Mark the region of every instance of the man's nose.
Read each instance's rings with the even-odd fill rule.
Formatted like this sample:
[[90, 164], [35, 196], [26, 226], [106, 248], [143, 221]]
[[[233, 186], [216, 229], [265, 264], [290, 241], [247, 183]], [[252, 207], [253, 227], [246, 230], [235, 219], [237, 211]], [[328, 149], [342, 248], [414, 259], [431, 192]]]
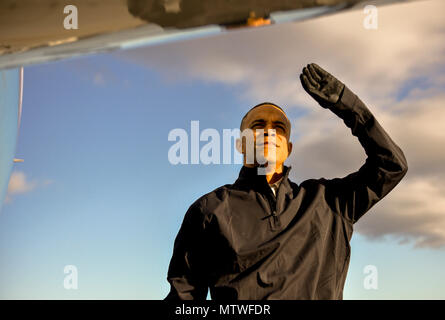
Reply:
[[270, 125], [266, 125], [264, 128], [264, 136], [269, 136], [269, 133], [271, 136], [275, 136], [276, 134], [276, 132], [274, 128]]

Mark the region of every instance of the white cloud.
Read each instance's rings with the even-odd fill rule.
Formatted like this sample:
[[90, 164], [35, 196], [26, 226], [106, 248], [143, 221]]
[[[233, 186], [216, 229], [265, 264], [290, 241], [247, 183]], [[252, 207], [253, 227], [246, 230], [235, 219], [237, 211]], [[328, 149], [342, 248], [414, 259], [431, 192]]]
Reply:
[[14, 196], [20, 194], [27, 193], [35, 189], [40, 186], [45, 186], [54, 182], [48, 179], [41, 181], [34, 180], [30, 181], [27, 177], [25, 173], [21, 171], [13, 171], [11, 174], [8, 186], [7, 194], [5, 198], [5, 203], [11, 203]]
[[18, 171], [14, 171], [11, 175], [8, 187], [8, 194], [10, 195], [24, 193], [28, 192], [34, 189], [37, 185], [36, 181], [28, 181], [24, 172]]
[[358, 169], [364, 162], [366, 156], [358, 141], [335, 115], [317, 105], [301, 88], [298, 76], [303, 66], [314, 61], [340, 79], [365, 102], [385, 129], [404, 152], [408, 160], [409, 168], [407, 176], [385, 200], [375, 206], [356, 226], [357, 231], [372, 238], [391, 236], [404, 241], [413, 241], [418, 246], [441, 247], [445, 242], [445, 206], [445, 160], [445, 131], [443, 127], [445, 120], [445, 36], [445, 1], [423, 1], [379, 7], [379, 30], [367, 30], [363, 28], [364, 13], [360, 10], [311, 20], [303, 23], [287, 24], [253, 30], [245, 30], [199, 39], [124, 52], [117, 55], [160, 70], [169, 79], [192, 79], [215, 82], [244, 89], [243, 99], [247, 108], [265, 100], [274, 102], [287, 109], [296, 108], [307, 111], [302, 117], [293, 120], [294, 151], [289, 162], [293, 167], [293, 177], [298, 181], [308, 178], [343, 176]]
[[445, 224], [444, 220], [445, 212], [445, 185], [433, 178], [423, 178], [417, 177], [397, 187], [388, 197], [387, 201], [383, 201], [377, 205], [378, 209], [364, 218], [366, 222], [358, 224], [357, 231], [366, 236], [372, 238], [376, 238], [388, 236], [398, 239], [401, 243], [414, 242], [416, 247], [432, 247], [434, 248], [445, 247]]

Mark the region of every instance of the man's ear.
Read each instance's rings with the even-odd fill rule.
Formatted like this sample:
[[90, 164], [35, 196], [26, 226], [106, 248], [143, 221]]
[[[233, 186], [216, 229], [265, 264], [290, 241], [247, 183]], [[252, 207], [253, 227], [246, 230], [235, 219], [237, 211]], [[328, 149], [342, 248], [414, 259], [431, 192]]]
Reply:
[[242, 143], [240, 138], [237, 138], [236, 141], [236, 148], [239, 153], [243, 154], [243, 152]]
[[292, 151], [293, 144], [291, 144], [293, 143], [289, 141], [288, 144], [288, 157], [289, 157]]

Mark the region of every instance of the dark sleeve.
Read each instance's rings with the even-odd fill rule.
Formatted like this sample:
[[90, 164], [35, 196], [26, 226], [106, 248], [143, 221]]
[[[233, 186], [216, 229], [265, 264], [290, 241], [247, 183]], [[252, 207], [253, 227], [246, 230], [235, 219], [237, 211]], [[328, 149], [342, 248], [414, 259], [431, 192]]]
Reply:
[[322, 179], [325, 184], [325, 197], [330, 207], [349, 221], [354, 223], [398, 184], [407, 172], [407, 162], [401, 149], [392, 140], [365, 105], [350, 89], [345, 86], [341, 99], [335, 104], [330, 107], [331, 111], [344, 120], [345, 124], [351, 129], [352, 134], [358, 138], [367, 155], [366, 161], [358, 171], [350, 174], [345, 177], [328, 180]]
[[169, 266], [167, 279], [171, 286], [170, 291], [165, 300], [205, 300], [208, 292], [208, 285], [205, 267], [205, 254], [204, 250], [205, 238], [205, 220], [198, 202], [195, 202], [187, 211], [185, 215], [181, 226], [174, 243], [173, 254]]

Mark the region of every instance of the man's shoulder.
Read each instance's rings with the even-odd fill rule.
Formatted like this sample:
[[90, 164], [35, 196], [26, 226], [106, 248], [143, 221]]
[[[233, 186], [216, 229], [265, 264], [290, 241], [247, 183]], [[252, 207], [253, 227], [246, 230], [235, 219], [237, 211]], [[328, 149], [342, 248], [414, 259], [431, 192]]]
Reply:
[[303, 194], [311, 197], [321, 193], [321, 194], [325, 194], [326, 190], [330, 183], [331, 179], [327, 179], [323, 177], [319, 177], [321, 178], [310, 178], [302, 181], [298, 184], [295, 183], [289, 180], [292, 188], [296, 194], [302, 192]]
[[198, 207], [204, 208], [208, 206], [209, 204], [217, 202], [221, 202], [228, 198], [228, 194], [230, 189], [232, 189], [233, 184], [227, 184], [218, 187], [208, 192], [201, 196], [195, 201], [193, 205], [200, 206]]

